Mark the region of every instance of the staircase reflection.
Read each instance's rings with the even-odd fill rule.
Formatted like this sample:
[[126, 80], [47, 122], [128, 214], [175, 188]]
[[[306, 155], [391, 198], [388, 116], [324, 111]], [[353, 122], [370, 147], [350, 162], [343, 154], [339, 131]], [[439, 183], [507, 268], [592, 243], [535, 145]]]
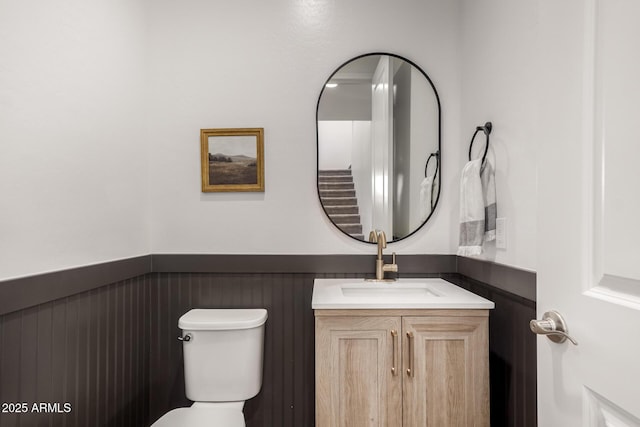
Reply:
[[344, 232], [359, 240], [364, 240], [357, 199], [351, 170], [347, 169], [339, 170], [319, 170], [318, 185], [321, 201], [326, 212], [334, 224]]

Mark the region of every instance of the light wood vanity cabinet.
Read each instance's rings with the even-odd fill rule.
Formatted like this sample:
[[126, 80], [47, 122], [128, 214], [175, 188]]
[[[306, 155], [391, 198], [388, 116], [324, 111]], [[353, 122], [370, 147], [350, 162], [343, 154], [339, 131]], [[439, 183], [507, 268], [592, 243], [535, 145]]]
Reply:
[[386, 310], [316, 310], [316, 427], [409, 427], [424, 426], [489, 427], [488, 310]]

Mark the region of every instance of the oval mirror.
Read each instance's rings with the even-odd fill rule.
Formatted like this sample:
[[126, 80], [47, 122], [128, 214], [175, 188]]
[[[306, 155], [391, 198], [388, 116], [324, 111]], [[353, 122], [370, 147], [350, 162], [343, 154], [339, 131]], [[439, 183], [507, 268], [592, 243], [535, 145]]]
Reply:
[[317, 190], [323, 208], [330, 219], [341, 231], [358, 240], [368, 239], [370, 230], [383, 230], [389, 241], [401, 240], [416, 232], [430, 218], [439, 198], [441, 169], [440, 132], [441, 113], [438, 94], [427, 74], [412, 62], [397, 55], [384, 53], [375, 53], [360, 56], [346, 62], [331, 75], [322, 90], [317, 104], [317, 143], [318, 159]]

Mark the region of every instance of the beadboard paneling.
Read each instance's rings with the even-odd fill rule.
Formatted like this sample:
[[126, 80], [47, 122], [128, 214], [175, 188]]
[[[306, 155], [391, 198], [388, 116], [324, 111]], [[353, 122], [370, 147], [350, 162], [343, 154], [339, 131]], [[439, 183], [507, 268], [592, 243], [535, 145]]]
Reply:
[[[0, 402], [26, 402], [30, 410], [25, 414], [0, 414], [0, 426], [142, 426], [148, 423], [149, 401], [148, 385], [149, 379], [148, 358], [150, 321], [144, 317], [149, 310], [148, 294], [152, 287], [150, 277], [142, 276], [0, 316]], [[38, 402], [72, 404], [72, 410], [68, 414], [31, 412], [32, 405]]]

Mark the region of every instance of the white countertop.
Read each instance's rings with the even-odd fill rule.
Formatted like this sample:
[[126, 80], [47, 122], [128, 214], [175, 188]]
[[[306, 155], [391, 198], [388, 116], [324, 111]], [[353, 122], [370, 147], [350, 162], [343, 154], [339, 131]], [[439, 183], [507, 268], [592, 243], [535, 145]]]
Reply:
[[491, 301], [463, 289], [440, 278], [402, 278], [392, 282], [377, 282], [354, 278], [343, 278], [339, 279], [315, 279], [312, 300], [312, 309], [398, 309], [402, 308], [411, 309], [493, 309], [495, 304]]

